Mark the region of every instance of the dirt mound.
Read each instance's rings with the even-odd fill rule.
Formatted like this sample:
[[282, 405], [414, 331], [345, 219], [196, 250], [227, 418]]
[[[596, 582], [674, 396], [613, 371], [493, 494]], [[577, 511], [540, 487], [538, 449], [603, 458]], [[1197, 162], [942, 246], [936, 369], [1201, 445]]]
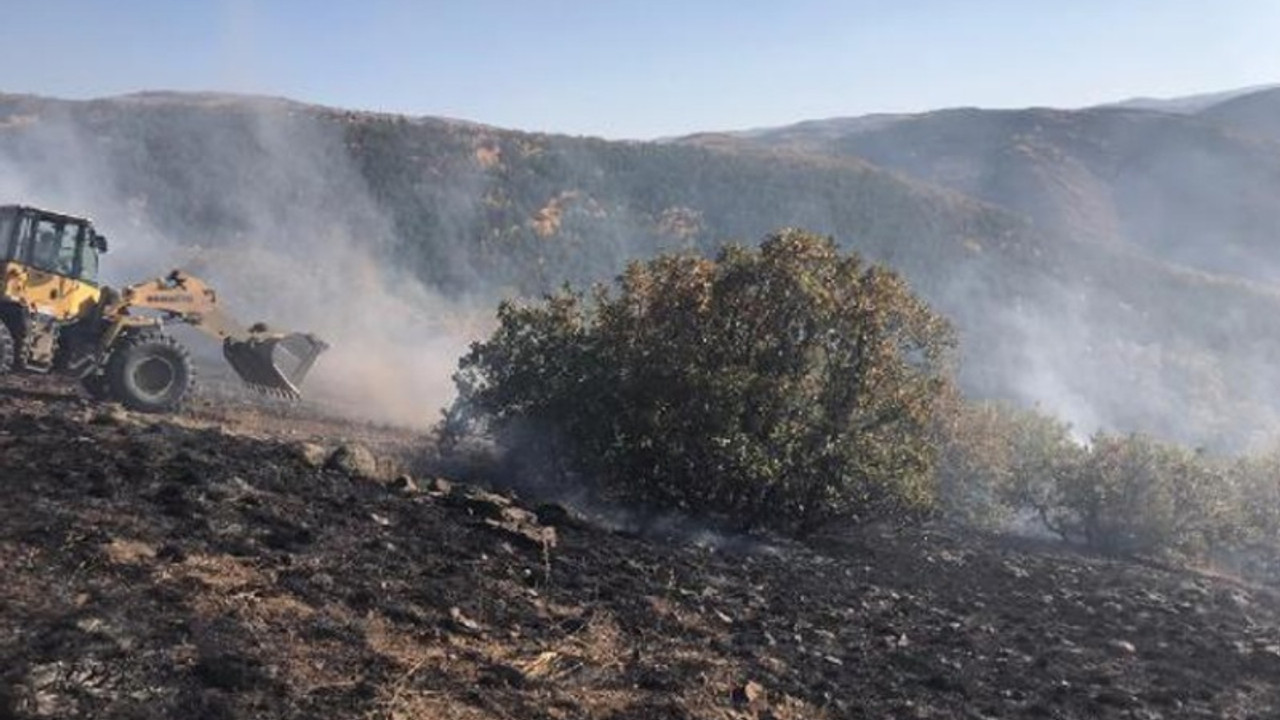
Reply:
[[[341, 439], [296, 419], [238, 419], [228, 410], [163, 420], [88, 404], [53, 383], [19, 385], [8, 378], [0, 384], [0, 718], [685, 718], [1276, 717], [1280, 707], [1280, 602], [1268, 591], [1198, 575], [935, 531], [865, 529], [822, 545], [737, 555], [655, 543], [559, 520], [566, 516], [462, 485], [404, 476], [388, 453], [410, 441], [402, 434], [345, 428]], [[377, 473], [353, 473], [326, 457], [345, 443], [361, 443], [386, 463]]]

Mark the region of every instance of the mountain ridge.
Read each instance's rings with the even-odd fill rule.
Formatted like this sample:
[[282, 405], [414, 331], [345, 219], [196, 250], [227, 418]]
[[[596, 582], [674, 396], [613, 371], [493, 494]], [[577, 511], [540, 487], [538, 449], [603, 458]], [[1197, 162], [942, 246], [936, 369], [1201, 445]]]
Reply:
[[[918, 181], [946, 187], [1033, 219], [1040, 227], [1059, 237], [1134, 244], [1166, 261], [1267, 282], [1280, 275], [1280, 260], [1270, 240], [1280, 223], [1280, 212], [1264, 199], [1280, 188], [1280, 146], [1265, 132], [1242, 132], [1280, 98], [1280, 91], [1264, 90], [1225, 99], [1219, 109], [1184, 115], [1123, 108], [989, 110], [958, 108], [889, 119], [869, 126], [826, 124], [816, 131], [806, 123], [757, 133], [749, 138], [714, 139], [722, 148], [735, 143], [785, 148], [816, 155], [855, 156]], [[1218, 234], [1220, 257], [1203, 254], [1205, 235]], [[680, 141], [695, 144], [713, 141], [697, 135]], [[1230, 117], [1243, 111], [1251, 116], [1231, 123]], [[1212, 172], [1214, 183], [1200, 181]]]

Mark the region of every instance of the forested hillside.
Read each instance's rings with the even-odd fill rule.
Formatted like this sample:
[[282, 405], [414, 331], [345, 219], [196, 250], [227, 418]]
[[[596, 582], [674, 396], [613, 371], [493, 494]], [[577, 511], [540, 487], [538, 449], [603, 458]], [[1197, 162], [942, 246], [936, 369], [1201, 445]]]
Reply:
[[[1266, 141], [1237, 138], [1194, 118], [1185, 125], [1131, 111], [1013, 113], [994, 130], [973, 110], [886, 121], [882, 129], [829, 136], [820, 143], [720, 141], [641, 143], [525, 133], [448, 120], [380, 115], [308, 106], [283, 100], [209, 95], [146, 94], [86, 103], [17, 96], [0, 96], [0, 190], [7, 199], [92, 214], [113, 241], [113, 282], [160, 270], [158, 262], [193, 264], [216, 280], [234, 276], [240, 302], [270, 303], [288, 320], [329, 302], [353, 316], [407, 321], [444, 311], [418, 303], [419, 295], [447, 299], [451, 308], [500, 296], [536, 294], [568, 281], [608, 280], [628, 259], [670, 250], [710, 251], [728, 240], [752, 243], [779, 226], [805, 226], [896, 268], [960, 329], [964, 381], [971, 394], [1040, 404], [1089, 431], [1098, 426], [1146, 430], [1196, 443], [1231, 446], [1260, 441], [1278, 426], [1273, 359], [1280, 356], [1280, 299], [1264, 285], [1202, 271], [1214, 263], [1178, 265], [1179, 256], [1132, 229], [1131, 207], [1155, 218], [1179, 192], [1200, 226], [1165, 218], [1185, 231], [1167, 247], [1244, 254], [1263, 247], [1273, 208], [1264, 202], [1280, 156]], [[1196, 144], [1182, 154], [1106, 155], [1120, 137], [1152, 144], [1157, 130]], [[1195, 165], [1244, 169], [1225, 186], [1195, 185], [1178, 168]], [[1120, 176], [1129, 195], [1093, 192], [1100, 168]], [[973, 169], [958, 149], [1004, 157], [994, 167]], [[1243, 230], [1214, 219], [1236, 217]], [[1215, 234], [1191, 232], [1212, 222]]]
[[1273, 242], [1280, 228], [1280, 148], [1276, 109], [1280, 91], [1265, 90], [1224, 101], [1194, 114], [1112, 107], [1070, 111], [1044, 108], [1000, 111], [957, 109], [916, 115], [798, 125], [731, 139], [752, 146], [782, 147], [819, 156], [858, 157], [916, 179], [952, 189], [1032, 219], [1039, 230], [1055, 238], [1127, 246], [1164, 261], [1266, 283], [1280, 276], [1280, 251]]

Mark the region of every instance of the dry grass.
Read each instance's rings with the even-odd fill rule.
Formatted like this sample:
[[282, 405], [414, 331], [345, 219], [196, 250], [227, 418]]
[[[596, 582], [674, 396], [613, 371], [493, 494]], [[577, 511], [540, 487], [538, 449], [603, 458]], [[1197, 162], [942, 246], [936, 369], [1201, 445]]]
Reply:
[[194, 554], [187, 557], [184, 562], [170, 570], [175, 577], [188, 577], [196, 579], [208, 587], [215, 595], [226, 596], [235, 591], [243, 590], [247, 592], [269, 586], [269, 578], [259, 570], [229, 555], [214, 555]]
[[125, 565], [147, 564], [156, 557], [155, 547], [140, 541], [116, 538], [105, 545], [103, 549], [111, 563]]

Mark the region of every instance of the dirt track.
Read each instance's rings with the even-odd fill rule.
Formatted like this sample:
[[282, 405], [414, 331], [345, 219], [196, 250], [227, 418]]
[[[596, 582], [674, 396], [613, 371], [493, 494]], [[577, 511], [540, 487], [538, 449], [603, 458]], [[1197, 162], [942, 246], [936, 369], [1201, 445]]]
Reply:
[[[947, 532], [865, 530], [811, 549], [792, 547], [742, 554], [660, 544], [571, 522], [544, 507], [541, 519], [500, 497], [436, 481], [394, 482], [418, 441], [412, 434], [248, 408], [210, 406], [176, 419], [155, 419], [86, 403], [58, 382], [0, 381], [0, 718], [635, 718], [1161, 718], [1270, 718], [1280, 716], [1280, 602], [1272, 592], [1224, 580]], [[323, 464], [340, 438], [359, 440], [389, 459], [368, 480]]]

